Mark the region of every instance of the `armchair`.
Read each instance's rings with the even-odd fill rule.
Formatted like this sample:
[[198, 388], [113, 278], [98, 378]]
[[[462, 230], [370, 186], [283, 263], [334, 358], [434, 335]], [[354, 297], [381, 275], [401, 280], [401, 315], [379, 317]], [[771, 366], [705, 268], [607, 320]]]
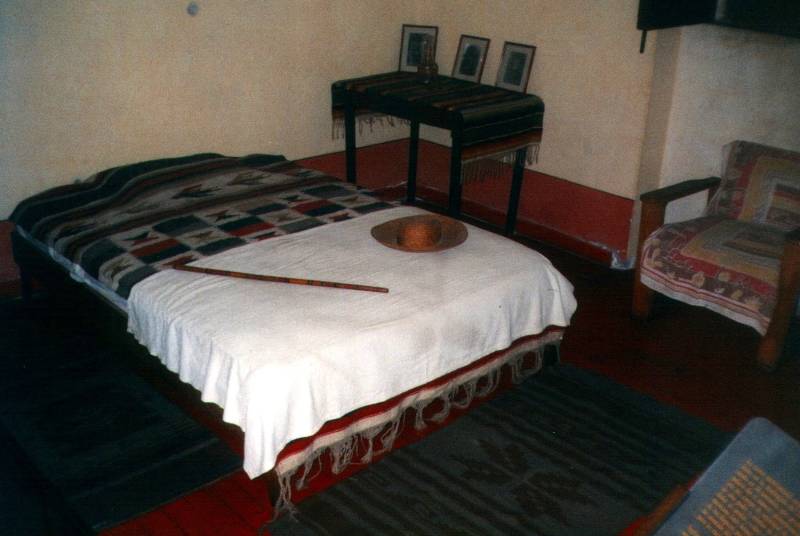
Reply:
[[[724, 147], [722, 176], [688, 181], [643, 194], [632, 309], [635, 317], [649, 317], [654, 292], [658, 292], [685, 303], [705, 307], [753, 328], [762, 335], [756, 358], [760, 366], [773, 370], [779, 361], [790, 324], [795, 314], [800, 290], [800, 153], [743, 141], [735, 141]], [[669, 201], [709, 189], [709, 201], [703, 216], [684, 222], [664, 224], [665, 209]]]

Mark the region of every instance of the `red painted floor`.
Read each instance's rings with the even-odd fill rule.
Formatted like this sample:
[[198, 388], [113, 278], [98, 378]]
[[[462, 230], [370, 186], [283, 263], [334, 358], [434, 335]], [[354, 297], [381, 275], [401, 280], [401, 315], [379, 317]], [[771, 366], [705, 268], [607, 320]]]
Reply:
[[[604, 192], [531, 170], [526, 169], [520, 198], [518, 228], [520, 234], [560, 245], [606, 265], [611, 265], [612, 253], [624, 260], [627, 256], [627, 246], [633, 206], [632, 200]], [[408, 139], [359, 148], [357, 156], [358, 184], [366, 188], [377, 189], [396, 186], [399, 194], [404, 196], [407, 171]], [[503, 224], [507, 209], [511, 178], [511, 166], [507, 165], [499, 177], [488, 179], [475, 179], [464, 182], [462, 200], [463, 212], [497, 225]], [[445, 207], [449, 188], [449, 148], [422, 140], [419, 147], [418, 196]], [[299, 164], [324, 171], [341, 179], [345, 178], [345, 156], [341, 152], [300, 160]]]

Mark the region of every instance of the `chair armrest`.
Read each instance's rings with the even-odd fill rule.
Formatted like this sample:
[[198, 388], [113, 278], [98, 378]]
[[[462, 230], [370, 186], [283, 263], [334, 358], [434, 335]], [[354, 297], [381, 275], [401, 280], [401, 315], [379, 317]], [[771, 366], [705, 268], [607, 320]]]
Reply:
[[[669, 202], [704, 190], [709, 190], [710, 197], [715, 192], [721, 181], [720, 177], [707, 177], [707, 178], [689, 180], [645, 193], [640, 196], [641, 202], [641, 210], [637, 249], [635, 281], [640, 281], [643, 245], [646, 238], [664, 224], [666, 207]], [[649, 308], [650, 298], [646, 297], [647, 292], [641, 284], [637, 293], [635, 290], [634, 305], [634, 315], [645, 317]]]
[[641, 217], [640, 222], [638, 252], [637, 259], [641, 253], [641, 247], [645, 238], [664, 224], [666, 206], [670, 202], [704, 190], [709, 190], [712, 195], [722, 180], [718, 177], [709, 177], [702, 179], [695, 179], [685, 181], [641, 194]]
[[679, 183], [661, 188], [642, 194], [640, 198], [642, 202], [663, 204], [665, 205], [671, 201], [705, 190], [710, 189], [716, 190], [722, 180], [718, 177], [708, 177], [703, 179], [696, 179], [684, 181]]
[[793, 230], [786, 235], [786, 238], [787, 242], [791, 242], [798, 243], [799, 246], [800, 244], [800, 227], [798, 227]]

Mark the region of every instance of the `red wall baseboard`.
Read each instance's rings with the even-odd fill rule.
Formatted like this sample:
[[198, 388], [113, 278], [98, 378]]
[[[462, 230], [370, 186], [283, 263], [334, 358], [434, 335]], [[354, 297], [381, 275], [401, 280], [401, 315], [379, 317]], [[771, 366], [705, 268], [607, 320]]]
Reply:
[[[526, 169], [520, 201], [517, 234], [548, 243], [609, 266], [625, 267], [629, 257], [627, 247], [634, 201], [531, 170]], [[408, 138], [359, 148], [357, 152], [358, 184], [369, 189], [390, 191], [403, 196], [407, 170]], [[463, 187], [462, 210], [466, 214], [499, 226], [504, 222], [510, 186], [511, 170], [509, 165], [508, 173], [503, 178], [467, 181]], [[449, 148], [438, 144], [421, 140], [419, 149], [418, 196], [437, 205], [446, 206], [449, 177]], [[299, 164], [345, 179], [344, 151], [298, 160]]]
[[[632, 200], [590, 188], [535, 171], [525, 170], [517, 227], [517, 234], [553, 245], [609, 266], [623, 267], [628, 259], [627, 245], [633, 206]], [[357, 152], [359, 185], [399, 198], [404, 197], [407, 168], [408, 138], [359, 148]], [[510, 181], [510, 166], [506, 177], [495, 179], [468, 181], [463, 187], [462, 209], [465, 214], [498, 226], [504, 224]], [[421, 140], [419, 149], [418, 196], [437, 205], [446, 206], [449, 177], [449, 147]], [[19, 274], [11, 252], [10, 236], [14, 224], [0, 220], [0, 296], [18, 295], [19, 291]], [[299, 164], [345, 179], [344, 151], [297, 160]]]

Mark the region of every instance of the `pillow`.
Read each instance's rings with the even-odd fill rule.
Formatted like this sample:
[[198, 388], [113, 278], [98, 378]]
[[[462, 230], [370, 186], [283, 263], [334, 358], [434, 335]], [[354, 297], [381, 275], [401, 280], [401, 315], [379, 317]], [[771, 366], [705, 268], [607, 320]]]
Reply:
[[743, 141], [736, 141], [724, 147], [724, 165], [721, 185], [709, 204], [706, 214], [723, 216], [735, 219], [770, 225], [788, 231], [800, 227], [800, 153]]

